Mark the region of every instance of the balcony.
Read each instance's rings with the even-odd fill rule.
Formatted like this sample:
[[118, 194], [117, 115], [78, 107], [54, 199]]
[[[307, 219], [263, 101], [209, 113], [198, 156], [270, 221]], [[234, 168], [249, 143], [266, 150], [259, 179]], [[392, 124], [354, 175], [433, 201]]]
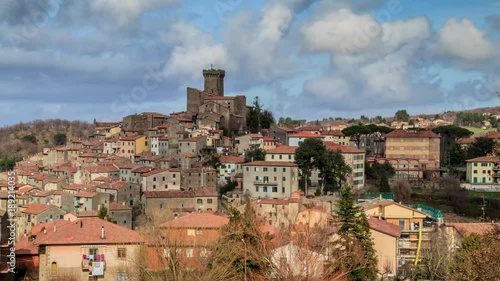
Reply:
[[277, 186], [278, 184], [277, 182], [269, 181], [259, 180], [257, 181], [253, 181], [254, 185], [262, 185], [273, 186]]
[[493, 168], [494, 171], [500, 171], [500, 165], [494, 165]]
[[[88, 255], [86, 255], [86, 258], [82, 258], [81, 264], [82, 270], [87, 270], [92, 271], [92, 262], [97, 261], [95, 260], [90, 260], [88, 257]], [[103, 262], [104, 264], [104, 270], [106, 266], [106, 261], [104, 259], [104, 254], [102, 254], [102, 259], [103, 260], [99, 259], [99, 262]]]

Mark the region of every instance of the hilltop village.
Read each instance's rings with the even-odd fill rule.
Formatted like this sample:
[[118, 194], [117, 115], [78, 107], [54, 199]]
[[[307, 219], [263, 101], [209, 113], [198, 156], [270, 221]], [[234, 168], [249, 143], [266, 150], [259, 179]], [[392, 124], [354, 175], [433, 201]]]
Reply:
[[[225, 70], [203, 69], [204, 89], [187, 88], [185, 110], [168, 114], [148, 112], [126, 116], [115, 122], [94, 121], [94, 133], [84, 139], [70, 139], [63, 145], [46, 149], [17, 163], [15, 167], [15, 202], [9, 201], [10, 173], [5, 171], [0, 178], [1, 252], [1, 274], [8, 274], [9, 250], [8, 242], [10, 220], [15, 221], [15, 251], [17, 273], [30, 280], [179, 280], [206, 267], [213, 276], [205, 275], [206, 280], [216, 280], [230, 270], [222, 266], [228, 262], [220, 252], [242, 251], [233, 256], [244, 256], [244, 277], [250, 280], [262, 280], [251, 274], [260, 262], [274, 265], [265, 278], [269, 280], [345, 280], [354, 269], [331, 264], [347, 264], [349, 256], [336, 261], [335, 251], [341, 249], [355, 257], [359, 248], [337, 248], [342, 239], [343, 224], [338, 221], [338, 206], [343, 186], [349, 186], [352, 193], [358, 195], [355, 207], [365, 214], [377, 280], [408, 276], [431, 261], [428, 254], [436, 234], [447, 237], [447, 248], [452, 252], [459, 248], [463, 239], [472, 233], [484, 234], [494, 230], [497, 224], [485, 221], [466, 223], [447, 222], [440, 210], [423, 204], [410, 204], [394, 190], [373, 190], [368, 183], [367, 167], [392, 166], [385, 179], [392, 184], [406, 182], [412, 187], [433, 187], [449, 172], [441, 168], [449, 155], [443, 138], [450, 136], [431, 129], [453, 124], [441, 119], [414, 118], [412, 122], [395, 120], [390, 124], [372, 124], [372, 131], [349, 132], [348, 128], [363, 127], [343, 120], [325, 120], [316, 123], [293, 126], [278, 123], [252, 133], [247, 118], [254, 108], [244, 95], [226, 96], [224, 92]], [[494, 152], [464, 160], [466, 164], [461, 188], [488, 192], [500, 190], [500, 158]], [[309, 146], [320, 145], [324, 154], [341, 156], [339, 168], [307, 167], [302, 160]], [[244, 228], [245, 236], [232, 228], [241, 214], [253, 214], [254, 228]], [[467, 148], [477, 141], [469, 136], [452, 139], [459, 147]], [[232, 240], [234, 247], [223, 248], [220, 241], [228, 238], [221, 234], [240, 235]], [[496, 132], [483, 137], [497, 143], [500, 139], [500, 133]], [[265, 246], [255, 244], [256, 236], [266, 240]], [[328, 176], [330, 172], [342, 170], [344, 174]], [[8, 216], [12, 207], [14, 217]]]

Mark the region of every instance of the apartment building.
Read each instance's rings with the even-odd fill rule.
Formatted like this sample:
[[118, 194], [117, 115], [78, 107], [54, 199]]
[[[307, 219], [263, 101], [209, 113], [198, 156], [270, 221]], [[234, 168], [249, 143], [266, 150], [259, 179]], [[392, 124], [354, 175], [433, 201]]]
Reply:
[[484, 156], [466, 160], [467, 169], [466, 170], [466, 181], [470, 184], [470, 188], [477, 189], [496, 189], [500, 188], [500, 157], [492, 156]]
[[274, 198], [289, 198], [293, 192], [298, 190], [298, 165], [293, 163], [274, 161], [254, 161], [243, 165], [243, 190], [253, 198], [263, 197]]
[[396, 173], [394, 176], [395, 178], [416, 179], [423, 179], [426, 172], [434, 172], [440, 169], [440, 136], [431, 131], [425, 130], [395, 130], [385, 135], [386, 143], [385, 157], [393, 166]]
[[131, 159], [129, 160], [134, 161], [135, 155], [142, 153], [149, 150], [148, 141], [148, 137], [141, 135], [126, 135], [128, 136], [123, 136], [119, 138], [119, 144], [120, 146], [119, 151], [119, 155], [126, 158]]

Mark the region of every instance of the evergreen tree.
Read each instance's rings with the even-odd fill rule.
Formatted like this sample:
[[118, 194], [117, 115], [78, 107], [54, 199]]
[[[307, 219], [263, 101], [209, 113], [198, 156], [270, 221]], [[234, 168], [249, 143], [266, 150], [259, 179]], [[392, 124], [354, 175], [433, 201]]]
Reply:
[[374, 244], [371, 237], [367, 218], [362, 207], [355, 205], [355, 197], [350, 186], [347, 185], [341, 188], [340, 198], [337, 202], [336, 214], [338, 218], [339, 226], [338, 234], [342, 244], [340, 249], [349, 253], [360, 253], [349, 255], [345, 266], [348, 271], [352, 280], [375, 280], [377, 272], [377, 260], [373, 246]]
[[383, 174], [380, 179], [379, 186], [380, 192], [391, 192], [391, 189], [386, 175], [384, 174]]

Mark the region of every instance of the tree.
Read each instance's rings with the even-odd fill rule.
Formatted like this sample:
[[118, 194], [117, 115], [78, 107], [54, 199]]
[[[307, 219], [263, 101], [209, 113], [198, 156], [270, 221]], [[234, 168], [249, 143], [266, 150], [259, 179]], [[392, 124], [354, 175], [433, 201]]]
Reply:
[[99, 218], [105, 220], [109, 220], [107, 209], [104, 204], [103, 204], [99, 210], [98, 215]]
[[354, 125], [346, 128], [342, 130], [342, 133], [346, 136], [351, 137], [351, 138], [355, 143], [358, 149], [360, 147], [361, 140], [361, 136], [365, 134], [371, 132], [365, 126], [361, 125]]
[[308, 188], [308, 183], [313, 169], [319, 169], [321, 166], [323, 158], [327, 151], [325, 146], [322, 140], [315, 138], [308, 138], [301, 143], [295, 152], [295, 162], [297, 163], [302, 174], [302, 178], [303, 184], [301, 187], [307, 194]]
[[402, 110], [398, 110], [395, 114], [395, 120], [400, 121], [408, 122], [410, 117], [410, 115], [406, 112], [408, 111], [404, 109]]
[[449, 146], [447, 154], [447, 159], [449, 159], [449, 164], [453, 166], [464, 166], [467, 159], [467, 151], [461, 147], [462, 146], [458, 143], [453, 143]]
[[34, 134], [31, 134], [23, 136], [21, 140], [25, 142], [34, 143], [32, 144], [37, 144], [38, 141], [35, 135]]
[[388, 179], [386, 175], [382, 175], [379, 182], [379, 191], [382, 192], [391, 192], [391, 189], [389, 184]]
[[66, 144], [67, 138], [66, 134], [62, 133], [58, 133], [54, 135], [53, 138], [55, 145], [62, 145]]
[[470, 159], [485, 156], [492, 153], [494, 149], [495, 145], [495, 140], [490, 138], [476, 138], [475, 142], [471, 144], [467, 151], [467, 158]]
[[9, 171], [9, 170], [13, 170], [16, 164], [16, 160], [17, 161], [21, 160], [15, 157], [6, 157], [8, 158], [1, 159], [0, 162], [0, 172]]
[[323, 190], [325, 193], [329, 191], [337, 191], [347, 180], [352, 171], [349, 165], [346, 163], [344, 158], [339, 150], [336, 151], [328, 150], [320, 160], [319, 165], [320, 174], [324, 185]]
[[395, 199], [396, 201], [403, 202], [408, 200], [412, 197], [411, 196], [412, 191], [408, 181], [406, 180], [398, 179], [393, 182], [392, 189], [393, 194], [394, 192]]
[[381, 178], [385, 176], [387, 179], [392, 177], [395, 173], [395, 169], [394, 168], [390, 162], [386, 161], [382, 164], [376, 161], [370, 166], [368, 162], [365, 162], [365, 174], [368, 179], [374, 179], [380, 181]]
[[359, 256], [347, 261], [347, 265], [350, 273], [351, 280], [375, 280], [377, 272], [377, 260], [373, 246], [373, 241], [370, 234], [369, 224], [364, 211], [361, 206], [355, 206], [355, 198], [350, 186], [344, 185], [341, 189], [335, 212], [339, 223], [339, 229], [337, 233], [340, 238], [341, 248], [335, 247], [336, 248], [348, 252], [355, 247], [359, 247], [363, 254]]
[[423, 260], [425, 260], [424, 265], [427, 272], [428, 278], [431, 280], [448, 280], [450, 269], [453, 259], [453, 255], [452, 251], [451, 246], [452, 241], [447, 237], [449, 237], [446, 232], [438, 228], [433, 232], [430, 236], [429, 246], [422, 249]]
[[272, 125], [276, 123], [276, 122], [271, 111], [267, 110], [263, 110], [260, 117], [261, 124], [261, 128], [266, 129], [272, 128], [271, 127]]
[[249, 200], [247, 197], [244, 214], [233, 208], [229, 209], [229, 223], [222, 228], [220, 232], [220, 237], [213, 249], [209, 259], [209, 269], [214, 269], [221, 265], [227, 265], [231, 270], [224, 272], [223, 277], [219, 274], [215, 275], [213, 279], [206, 280], [243, 280], [247, 278], [250, 280], [264, 280], [267, 275], [268, 263], [267, 261], [269, 256], [267, 243], [270, 238], [262, 233], [258, 228], [257, 218]]
[[473, 234], [465, 237], [462, 242], [461, 246], [456, 255], [451, 268], [451, 276], [450, 280], [476, 280], [480, 281], [497, 280], [500, 275], [500, 266], [498, 266], [498, 262], [500, 259], [500, 238], [500, 228], [497, 224], [493, 230], [483, 235]]
[[264, 161], [265, 159], [266, 151], [263, 149], [259, 148], [255, 148], [253, 149], [247, 149], [244, 154], [245, 156], [245, 163], [256, 161]]
[[457, 138], [468, 138], [474, 133], [464, 128], [459, 127], [452, 125], [447, 125], [445, 126], [440, 126], [432, 129], [433, 132], [441, 136], [440, 148], [441, 156], [440, 154], [441, 163], [445, 164], [450, 164], [450, 159], [446, 156], [450, 155], [448, 151], [450, 146], [454, 143]]

